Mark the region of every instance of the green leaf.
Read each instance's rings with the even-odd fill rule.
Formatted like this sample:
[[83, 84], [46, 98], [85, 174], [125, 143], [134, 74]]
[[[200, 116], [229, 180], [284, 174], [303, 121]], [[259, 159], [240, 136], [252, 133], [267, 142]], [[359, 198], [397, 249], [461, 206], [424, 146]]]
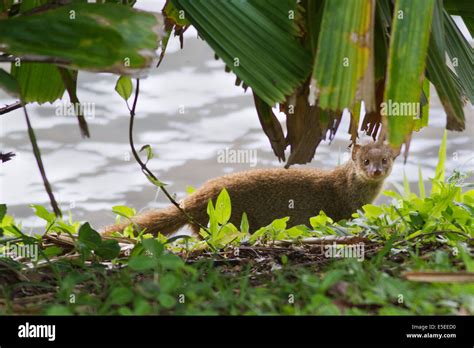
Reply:
[[128, 76], [121, 76], [117, 81], [115, 87], [115, 91], [126, 101], [129, 99], [132, 93], [133, 89], [133, 85], [130, 77]]
[[367, 108], [371, 110], [375, 108], [373, 55], [373, 37], [375, 2], [362, 0], [333, 0], [325, 1], [324, 14], [322, 20], [314, 66], [313, 68], [309, 99], [311, 104], [315, 104], [318, 97], [321, 109], [341, 110], [345, 108], [352, 108], [357, 101], [356, 95], [365, 100]]
[[95, 254], [105, 259], [110, 260], [117, 258], [119, 255], [121, 250], [120, 246], [116, 240], [103, 240], [98, 248], [98, 249], [95, 250]]
[[153, 238], [143, 239], [142, 243], [145, 249], [149, 251], [153, 256], [157, 258], [161, 256], [164, 250], [164, 246], [155, 239]]
[[184, 27], [184, 26], [188, 26], [191, 24], [186, 17], [185, 12], [183, 11], [178, 11], [178, 9], [173, 5], [172, 1], [168, 0], [165, 5], [166, 6], [162, 9], [167, 18], [173, 21], [173, 24]]
[[218, 225], [217, 218], [214, 206], [211, 199], [208, 202], [207, 209], [207, 213], [209, 217], [209, 229], [211, 236], [215, 236], [217, 232]]
[[247, 216], [248, 215], [244, 212], [242, 215], [242, 217], [240, 227], [240, 231], [244, 233], [249, 233], [249, 224]]
[[[22, 100], [27, 103], [33, 102], [37, 102], [40, 104], [48, 102], [53, 102], [58, 99], [61, 99], [65, 91], [65, 87], [58, 70], [56, 66], [52, 64], [36, 63], [28, 63], [26, 62], [17, 67], [15, 63], [11, 63], [11, 74], [17, 79], [19, 86]], [[1, 27], [1, 20], [0, 22], [0, 29]]]
[[148, 180], [154, 185], [158, 187], [166, 186], [168, 184], [166, 184], [155, 178], [147, 174], [145, 174]]
[[159, 262], [163, 268], [172, 270], [176, 270], [181, 268], [185, 265], [184, 264], [183, 260], [179, 257], [175, 255], [171, 254], [164, 254], [160, 257]]
[[44, 249], [43, 252], [46, 256], [50, 258], [61, 254], [63, 253], [63, 249], [61, 247], [55, 246], [51, 246]]
[[186, 192], [189, 196], [190, 195], [196, 191], [196, 188], [190, 185], [187, 185], [186, 188]]
[[473, 77], [474, 55], [474, 50], [459, 29], [449, 14], [444, 10], [443, 16], [446, 39], [446, 46], [448, 54], [459, 79], [471, 103], [474, 103], [474, 81]]
[[123, 287], [117, 287], [119, 288], [114, 288], [109, 295], [107, 302], [110, 304], [117, 305], [125, 305], [131, 302], [133, 298], [133, 293], [129, 288]]
[[136, 215], [136, 210], [127, 206], [113, 206], [112, 209], [112, 211], [116, 214], [126, 218], [130, 218]]
[[445, 176], [446, 149], [447, 139], [447, 131], [445, 131], [443, 137], [439, 150], [438, 157], [438, 163], [436, 167], [434, 180], [433, 183], [431, 194], [438, 193], [439, 193], [441, 189], [439, 185], [439, 182], [444, 182]]
[[167, 309], [169, 309], [175, 306], [176, 302], [176, 299], [172, 296], [166, 293], [161, 293], [158, 295], [158, 299], [160, 303], [160, 305]]
[[380, 0], [376, 2], [376, 13], [374, 35], [374, 60], [375, 78], [376, 82], [382, 81], [384, 79], [387, 65], [388, 49], [388, 43], [387, 32], [391, 22], [391, 0]]
[[302, 46], [295, 36], [299, 34], [299, 29], [296, 21], [289, 16], [290, 11], [296, 12], [296, 1], [255, 0], [241, 1], [236, 0], [226, 1], [212, 1], [172, 0], [178, 10], [185, 10], [185, 16], [197, 30], [200, 36], [204, 39], [231, 70], [263, 100], [269, 105], [273, 105], [277, 102], [282, 102], [308, 77], [311, 67], [310, 52]]
[[370, 218], [376, 218], [383, 214], [383, 209], [380, 207], [375, 205], [369, 204], [367, 204], [362, 207], [364, 211], [366, 216]]
[[465, 24], [468, 30], [471, 35], [471, 37], [474, 37], [474, 17], [472, 17], [462, 16], [463, 21]]
[[445, 9], [452, 15], [460, 15], [474, 17], [474, 3], [470, 0], [444, 0], [443, 3]]
[[231, 202], [230, 197], [227, 190], [224, 187], [220, 193], [218, 197], [216, 202], [215, 211], [217, 222], [221, 224], [222, 225], [226, 224], [229, 220], [231, 216]]
[[6, 204], [0, 204], [0, 224], [3, 220], [4, 216], [5, 216], [7, 211], [7, 208]]
[[137, 315], [147, 315], [152, 313], [151, 307], [150, 304], [143, 298], [139, 297], [134, 299], [134, 314]]
[[128, 264], [128, 265], [132, 270], [140, 272], [149, 270], [154, 269], [157, 267], [158, 263], [157, 259], [149, 257], [150, 256], [144, 255], [139, 255], [130, 257]]
[[147, 144], [147, 145], [142, 146], [142, 147], [139, 151], [139, 152], [146, 151], [147, 157], [147, 161], [151, 160], [154, 156], [153, 150], [152, 150], [151, 146]]
[[70, 309], [66, 306], [60, 305], [53, 305], [49, 307], [46, 312], [46, 315], [51, 316], [60, 316], [71, 315], [73, 314]]
[[18, 16], [0, 20], [0, 43], [3, 51], [19, 57], [42, 60], [50, 59], [72, 68], [90, 69], [96, 71], [107, 71], [123, 74], [130, 74], [135, 70], [149, 67], [155, 58], [160, 37], [157, 33], [163, 22], [162, 17], [148, 12], [137, 11], [127, 6], [121, 6], [114, 4], [76, 3], [24, 16]]
[[474, 272], [474, 261], [470, 254], [470, 253], [462, 244], [458, 244], [458, 249], [460, 253], [460, 255], [465, 265], [467, 272]]
[[3, 69], [0, 68], [0, 88], [10, 95], [10, 96], [18, 98], [20, 96], [18, 83], [14, 76], [13, 76], [8, 73]]
[[399, 145], [405, 142], [408, 136], [413, 130], [414, 120], [418, 115], [420, 99], [424, 74], [426, 56], [429, 40], [435, 0], [421, 0], [417, 1], [407, 0], [396, 0], [392, 26], [384, 99], [385, 108], [383, 112], [388, 124], [388, 139], [391, 144]]
[[438, 95], [447, 115], [447, 129], [456, 130], [464, 130], [464, 114], [461, 96], [461, 87], [456, 84], [457, 76], [446, 66], [446, 47], [443, 21], [442, 6], [438, 0], [435, 7], [434, 14], [433, 26], [429, 44], [429, 49], [427, 59], [427, 76], [435, 87]]
[[52, 223], [55, 219], [56, 218], [54, 214], [49, 212], [48, 211], [44, 206], [40, 205], [31, 205], [35, 211], [35, 215], [48, 222], [48, 223]]
[[310, 218], [310, 225], [315, 229], [317, 229], [325, 226], [329, 223], [333, 223], [333, 220], [329, 217], [322, 211], [316, 216]]
[[160, 290], [166, 293], [168, 293], [175, 290], [179, 285], [180, 284], [179, 280], [175, 275], [171, 274], [164, 274], [160, 279]]
[[287, 223], [290, 219], [289, 217], [285, 217], [283, 218], [277, 219], [273, 221], [270, 225], [272, 227], [276, 230], [285, 230], [287, 225]]
[[430, 82], [426, 77], [423, 82], [423, 91], [420, 104], [421, 104], [421, 108], [419, 118], [418, 118], [414, 120], [414, 130], [417, 131], [421, 130], [424, 127], [428, 126], [429, 121], [430, 99]]
[[78, 240], [88, 248], [91, 250], [98, 250], [102, 242], [100, 234], [92, 228], [88, 222], [85, 222], [80, 228], [78, 234]]

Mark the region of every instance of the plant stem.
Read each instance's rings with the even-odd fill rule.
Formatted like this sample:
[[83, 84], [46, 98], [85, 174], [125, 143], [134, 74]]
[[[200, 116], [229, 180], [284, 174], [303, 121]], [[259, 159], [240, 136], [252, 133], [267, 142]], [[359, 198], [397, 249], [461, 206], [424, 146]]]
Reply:
[[9, 105], [5, 105], [4, 107], [0, 108], [0, 115], [2, 115], [10, 112], [20, 108], [22, 107], [22, 103], [19, 101], [16, 102]]
[[[147, 175], [159, 183], [159, 181], [155, 175], [150, 171], [146, 165], [140, 158], [134, 146], [133, 135], [133, 129], [135, 114], [136, 107], [139, 93], [139, 79], [136, 79], [136, 87], [134, 99], [131, 110], [129, 107], [130, 113], [129, 136], [129, 141], [131, 148], [132, 153], [135, 159], [141, 167], [143, 174]], [[192, 224], [203, 229], [210, 234], [207, 228], [197, 221], [183, 209], [175, 199], [171, 195], [166, 189], [163, 185], [159, 185], [159, 187], [173, 205], [180, 210], [180, 211], [188, 220]]]
[[43, 180], [44, 185], [50, 200], [53, 209], [56, 217], [62, 217], [61, 211], [56, 201], [49, 182], [46, 175], [41, 157], [40, 151], [37, 143], [34, 131], [31, 125], [27, 111], [25, 105], [22, 105], [28, 129], [28, 134], [33, 148], [33, 152], [39, 169]]

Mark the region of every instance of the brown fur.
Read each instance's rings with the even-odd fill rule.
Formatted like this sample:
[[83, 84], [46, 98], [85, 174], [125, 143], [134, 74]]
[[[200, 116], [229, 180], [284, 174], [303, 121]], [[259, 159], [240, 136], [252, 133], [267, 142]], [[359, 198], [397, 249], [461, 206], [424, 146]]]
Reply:
[[[373, 143], [362, 146], [356, 145], [352, 153], [352, 160], [332, 170], [306, 169], [260, 169], [241, 172], [223, 176], [208, 181], [199, 189], [182, 201], [181, 207], [197, 221], [203, 225], [207, 224], [208, 218], [206, 210], [209, 199], [215, 200], [222, 189], [226, 188], [230, 195], [232, 206], [231, 222], [239, 226], [243, 211], [247, 214], [251, 230], [267, 225], [277, 218], [290, 216], [289, 225], [308, 224], [309, 218], [316, 215], [322, 210], [336, 221], [350, 218], [353, 213], [364, 205], [373, 202], [381, 190], [384, 180], [391, 172], [393, 161], [396, 156], [388, 146]], [[186, 217], [174, 205], [165, 209], [148, 211], [133, 218], [134, 222], [149, 233], [168, 235], [188, 223]], [[124, 223], [107, 227], [103, 233], [123, 230], [128, 224]], [[198, 227], [192, 226], [194, 233], [198, 232]]]

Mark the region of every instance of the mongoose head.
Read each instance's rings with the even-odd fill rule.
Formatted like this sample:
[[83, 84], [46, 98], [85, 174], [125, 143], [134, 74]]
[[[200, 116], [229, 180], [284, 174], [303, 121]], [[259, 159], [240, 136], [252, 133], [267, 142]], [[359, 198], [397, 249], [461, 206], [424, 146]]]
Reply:
[[389, 176], [391, 172], [394, 160], [399, 154], [387, 145], [373, 142], [365, 145], [354, 145], [352, 153], [352, 157], [356, 170], [357, 175], [358, 175], [365, 180], [370, 181], [379, 181], [383, 180]]

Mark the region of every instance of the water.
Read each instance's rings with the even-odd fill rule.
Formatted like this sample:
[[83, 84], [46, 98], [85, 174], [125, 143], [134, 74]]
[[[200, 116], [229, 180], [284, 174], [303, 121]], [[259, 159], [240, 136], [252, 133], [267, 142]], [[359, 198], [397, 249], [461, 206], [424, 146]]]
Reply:
[[[218, 163], [218, 153], [226, 148], [256, 150], [258, 167], [281, 167], [260, 127], [250, 91], [244, 92], [242, 88], [234, 86], [235, 76], [224, 72], [224, 63], [215, 60], [212, 50], [190, 30], [186, 35], [184, 49], [180, 51], [178, 38], [171, 40], [166, 57], [159, 69], [142, 81], [134, 134], [137, 148], [150, 143], [157, 156], [148, 164], [158, 178], [167, 183], [170, 191], [180, 199], [184, 196], [188, 185], [197, 187], [210, 178], [231, 172], [249, 169], [250, 164]], [[81, 102], [95, 104], [95, 117], [87, 119], [91, 134], [90, 140], [81, 138], [75, 117], [56, 116], [57, 104], [29, 105], [29, 113], [40, 147], [47, 175], [64, 213], [70, 212], [75, 220], [88, 221], [97, 228], [114, 221], [111, 206], [124, 204], [140, 210], [168, 205], [166, 198], [149, 183], [132, 157], [128, 146], [128, 131], [129, 113], [122, 99], [115, 93], [114, 88], [117, 77], [109, 74], [80, 73], [78, 95]], [[21, 109], [0, 117], [0, 150], [4, 152], [12, 151], [16, 153], [14, 159], [0, 165], [0, 201], [7, 203], [9, 212], [26, 227], [39, 231], [45, 222], [34, 216], [30, 204], [49, 204], [27, 135], [25, 120]], [[432, 92], [429, 127], [413, 135], [410, 154], [406, 166], [400, 157], [386, 185], [386, 189], [395, 189], [394, 185], [402, 184], [404, 170], [413, 189], [417, 193], [418, 165], [421, 165], [425, 179], [434, 175], [439, 145], [444, 129], [446, 117], [438, 99]], [[461, 133], [448, 132], [448, 156], [446, 164], [448, 173], [455, 169], [474, 170], [474, 113], [471, 105], [465, 107], [467, 130]], [[330, 168], [347, 157], [349, 118], [345, 115], [333, 143], [321, 143], [312, 163], [307, 166]], [[4, 94], [0, 94], [0, 105], [14, 102]], [[380, 196], [376, 202], [388, 202], [388, 197]], [[283, 121], [283, 115], [277, 115]]]

